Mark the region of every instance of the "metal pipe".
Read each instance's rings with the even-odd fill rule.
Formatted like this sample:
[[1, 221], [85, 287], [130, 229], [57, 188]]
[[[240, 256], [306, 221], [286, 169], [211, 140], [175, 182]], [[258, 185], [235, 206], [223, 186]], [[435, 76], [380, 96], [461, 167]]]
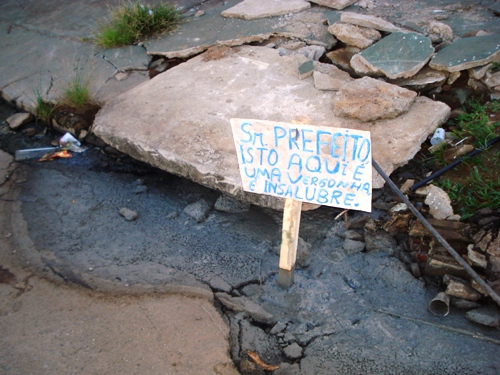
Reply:
[[489, 147], [498, 141], [500, 141], [500, 136], [495, 138], [487, 143], [485, 148], [476, 149], [465, 155], [459, 159], [437, 171], [432, 174], [419, 182], [416, 183], [412, 186], [410, 188], [411, 191], [415, 191], [418, 188], [424, 185], [435, 178], [438, 177], [447, 171], [453, 168], [457, 165], [463, 162], [464, 159], [473, 156]]
[[447, 242], [414, 206], [395, 184], [392, 181], [385, 173], [379, 165], [373, 159], [372, 162], [373, 166], [398, 196], [409, 208], [413, 213], [429, 231], [446, 249], [450, 254], [466, 271], [488, 294], [500, 307], [500, 297], [468, 264]]

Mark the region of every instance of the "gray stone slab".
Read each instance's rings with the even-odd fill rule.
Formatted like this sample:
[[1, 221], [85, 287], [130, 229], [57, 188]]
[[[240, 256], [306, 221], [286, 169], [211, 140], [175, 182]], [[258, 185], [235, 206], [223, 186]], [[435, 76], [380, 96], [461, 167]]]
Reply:
[[417, 73], [430, 59], [434, 51], [430, 39], [418, 33], [409, 33], [395, 32], [384, 38], [359, 54], [366, 64], [376, 70], [380, 70], [389, 78], [393, 79], [410, 77]]
[[363, 14], [351, 12], [342, 12], [341, 17], [341, 22], [348, 23], [355, 25], [362, 26], [367, 28], [371, 28], [382, 31], [391, 32], [401, 31], [401, 28], [379, 17]]
[[468, 69], [488, 64], [500, 55], [500, 34], [491, 34], [489, 35], [479, 36], [459, 39], [449, 46], [437, 52], [435, 56], [430, 60], [429, 66], [437, 70], [444, 70], [452, 72]]
[[[333, 126], [371, 131], [374, 157], [387, 173], [404, 164], [419, 151], [421, 143], [449, 116], [449, 106], [426, 98], [417, 98], [408, 112], [395, 119], [364, 123], [358, 120], [336, 117], [331, 110], [334, 92], [316, 90], [312, 77], [300, 81], [297, 68], [307, 59], [301, 55], [280, 57], [277, 51], [266, 47], [241, 46], [233, 49], [231, 53], [221, 59], [205, 61], [202, 54], [165, 72], [108, 102], [99, 113], [94, 124], [94, 132], [112, 146], [136, 158], [166, 171], [183, 176], [203, 185], [225, 192], [247, 202], [282, 210], [283, 202], [282, 198], [243, 192], [236, 153], [229, 120], [234, 117], [289, 122], [300, 116], [309, 118], [311, 124], [322, 126]], [[384, 185], [384, 180], [374, 172], [373, 187], [378, 188]]]
[[327, 27], [323, 22], [326, 18], [325, 11], [320, 9], [311, 9], [284, 17], [278, 17], [250, 20], [227, 18], [221, 16], [221, 12], [236, 4], [238, 0], [232, 0], [208, 9], [202, 17], [187, 17], [176, 31], [156, 39], [149, 40], [145, 42], [149, 54], [156, 55], [163, 55], [169, 58], [186, 58], [200, 53], [216, 44], [221, 44], [234, 46], [252, 42], [265, 40], [274, 35], [279, 35], [298, 38], [310, 44], [320, 45], [330, 49], [336, 42], [335, 38], [328, 32]]
[[309, 8], [311, 6], [309, 2], [304, 0], [245, 0], [222, 12], [222, 16], [230, 18], [238, 18], [250, 20], [254, 19], [270, 17], [296, 13]]

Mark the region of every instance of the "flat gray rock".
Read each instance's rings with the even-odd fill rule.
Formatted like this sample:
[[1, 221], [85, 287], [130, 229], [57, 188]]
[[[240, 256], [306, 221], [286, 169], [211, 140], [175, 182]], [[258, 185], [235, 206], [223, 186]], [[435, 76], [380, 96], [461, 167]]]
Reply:
[[268, 17], [278, 16], [293, 13], [297, 13], [310, 7], [310, 2], [303, 0], [245, 0], [222, 12], [222, 16], [230, 18], [239, 18], [249, 20]]
[[377, 30], [370, 28], [363, 27], [341, 22], [337, 22], [329, 27], [328, 30], [331, 33], [338, 39], [348, 45], [364, 49], [370, 46], [375, 42], [381, 39], [381, 34]]
[[347, 23], [368, 28], [372, 28], [378, 30], [388, 32], [392, 32], [401, 31], [401, 28], [379, 17], [363, 14], [351, 12], [342, 12], [340, 20], [344, 23]]
[[387, 77], [392, 79], [401, 78], [407, 78], [416, 74], [421, 68], [425, 66], [431, 57], [434, 51], [429, 38], [417, 33], [409, 33], [395, 32], [379, 41], [359, 54], [360, 57], [366, 65], [370, 67], [374, 70], [379, 70], [384, 73]]
[[445, 83], [449, 76], [449, 72], [435, 70], [427, 66], [422, 69], [415, 75], [411, 77], [407, 78], [400, 78], [395, 80], [391, 80], [390, 83], [411, 89], [418, 90], [425, 88], [429, 88], [433, 87], [440, 86]]
[[335, 115], [342, 117], [349, 117], [365, 121], [374, 121], [380, 119], [389, 119], [394, 118], [408, 111], [410, 107], [417, 95], [416, 92], [369, 77], [365, 77], [346, 83], [338, 92], [333, 101]]
[[[307, 59], [301, 55], [280, 57], [277, 51], [266, 47], [243, 46], [232, 49], [231, 53], [221, 59], [204, 61], [204, 55], [198, 56], [165, 72], [108, 102], [97, 115], [94, 125], [95, 134], [117, 149], [149, 164], [236, 197], [247, 202], [277, 209], [283, 209], [283, 200], [276, 197], [243, 192], [236, 153], [229, 118], [243, 118], [290, 122], [298, 116], [307, 117], [312, 125], [333, 126], [371, 131], [374, 157], [387, 174], [404, 164], [419, 151], [421, 143], [449, 116], [449, 106], [426, 98], [417, 98], [407, 113], [396, 119], [365, 123], [358, 120], [340, 118], [333, 115], [332, 100], [335, 92], [316, 90], [312, 78], [300, 80], [298, 76], [298, 67]], [[381, 188], [385, 182], [374, 172], [373, 188]]]
[[436, 53], [429, 63], [430, 67], [437, 70], [444, 70], [452, 72], [469, 69], [488, 64], [500, 55], [500, 34], [491, 34], [487, 35], [459, 39], [449, 46], [446, 47]]
[[13, 115], [6, 119], [6, 121], [9, 125], [10, 128], [15, 130], [19, 128], [31, 120], [32, 116], [30, 113], [17, 113]]

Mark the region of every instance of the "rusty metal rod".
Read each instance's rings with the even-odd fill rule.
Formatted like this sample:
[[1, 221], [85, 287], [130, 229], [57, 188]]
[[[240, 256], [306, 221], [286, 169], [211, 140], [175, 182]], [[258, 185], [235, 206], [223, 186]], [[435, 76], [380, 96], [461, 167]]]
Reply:
[[500, 296], [482, 279], [480, 277], [469, 265], [447, 242], [425, 218], [413, 205], [401, 191], [385, 173], [377, 163], [373, 159], [372, 163], [377, 172], [381, 175], [391, 188], [403, 201], [410, 209], [413, 213], [429, 231], [446, 249], [450, 254], [467, 272], [488, 294], [500, 307]]

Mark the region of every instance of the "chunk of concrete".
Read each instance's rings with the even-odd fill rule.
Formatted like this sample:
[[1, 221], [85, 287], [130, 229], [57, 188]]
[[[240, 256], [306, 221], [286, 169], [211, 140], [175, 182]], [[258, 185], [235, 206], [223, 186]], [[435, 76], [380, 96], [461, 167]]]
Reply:
[[429, 211], [432, 216], [436, 219], [446, 219], [454, 216], [453, 209], [451, 205], [451, 201], [447, 193], [442, 189], [436, 186], [431, 184], [428, 188], [428, 193], [426, 197], [425, 202], [429, 207]]
[[15, 130], [21, 127], [32, 119], [32, 115], [29, 113], [17, 113], [13, 115], [6, 119], [6, 121], [11, 129]]
[[367, 28], [362, 26], [358, 26], [347, 23], [337, 22], [329, 27], [328, 30], [331, 33], [338, 39], [348, 45], [364, 49], [370, 46], [375, 42], [381, 39], [381, 34], [376, 30], [371, 28]]
[[466, 316], [469, 320], [482, 325], [490, 327], [500, 327], [500, 309], [496, 306], [492, 305], [490, 306], [486, 306], [473, 310], [467, 312]]
[[448, 25], [441, 22], [435, 21], [431, 21], [426, 28], [429, 35], [430, 40], [434, 43], [448, 42], [452, 41], [454, 36], [452, 28]]
[[306, 9], [311, 6], [309, 2], [304, 0], [245, 0], [226, 10], [225, 10], [220, 14], [224, 17], [233, 18], [239, 18], [249, 20], [261, 18], [278, 16], [292, 13], [296, 13]]
[[[266, 119], [272, 121], [290, 122], [299, 115], [309, 117], [311, 125], [330, 126], [371, 131], [373, 156], [386, 173], [390, 174], [394, 169], [403, 165], [419, 151], [421, 145], [434, 130], [447, 119], [450, 109], [445, 104], [422, 97], [416, 99], [408, 111], [395, 119], [381, 120], [371, 123], [335, 116], [332, 112], [332, 100], [335, 92], [316, 90], [312, 79], [300, 80], [297, 73], [299, 65], [307, 60], [301, 55], [280, 57], [277, 51], [266, 47], [244, 46], [238, 47], [221, 59], [205, 61], [202, 54], [165, 72], [106, 103], [99, 112], [94, 122], [94, 133], [108, 144], [137, 159], [172, 173], [183, 176], [208, 187], [219, 190], [247, 202], [276, 209], [283, 209], [283, 200], [276, 197], [243, 192], [236, 152], [230, 125], [230, 118]], [[373, 178], [373, 188], [381, 188], [385, 181], [375, 172]], [[193, 82], [196, 82], [196, 95], [193, 95]]]
[[488, 64], [489, 63], [500, 57], [500, 35], [496, 34], [480, 36], [459, 39], [452, 44], [444, 48], [436, 53], [429, 63], [429, 66], [437, 70], [444, 70], [452, 72], [469, 69]]
[[394, 32], [376, 43], [359, 54], [365, 64], [373, 69], [382, 71], [387, 77], [392, 79], [401, 78], [407, 78], [416, 74], [419, 70], [425, 66], [430, 59], [434, 51], [429, 38], [417, 33], [412, 33]]
[[427, 66], [422, 69], [415, 75], [411, 77], [407, 78], [400, 78], [395, 80], [391, 80], [390, 83], [400, 86], [415, 90], [429, 89], [430, 88], [437, 87], [443, 85], [447, 81], [449, 74], [448, 72], [435, 70]]
[[360, 53], [356, 53], [358, 54], [353, 55], [350, 61], [350, 65], [354, 71], [356, 75], [361, 76], [367, 75], [374, 77], [383, 77], [384, 73], [379, 69], [375, 67], [370, 64], [362, 57]]
[[374, 121], [380, 119], [386, 119], [395, 118], [403, 113], [407, 112], [418, 94], [416, 92], [369, 77], [364, 77], [345, 84], [338, 92], [333, 101], [335, 115], [343, 117], [349, 117], [358, 119], [362, 121]]
[[310, 0], [310, 2], [338, 10], [341, 10], [357, 2], [359, 0]]
[[394, 32], [401, 31], [402, 29], [387, 21], [381, 18], [374, 16], [370, 15], [351, 12], [342, 12], [340, 20], [341, 22], [374, 29], [381, 31], [390, 32]]

